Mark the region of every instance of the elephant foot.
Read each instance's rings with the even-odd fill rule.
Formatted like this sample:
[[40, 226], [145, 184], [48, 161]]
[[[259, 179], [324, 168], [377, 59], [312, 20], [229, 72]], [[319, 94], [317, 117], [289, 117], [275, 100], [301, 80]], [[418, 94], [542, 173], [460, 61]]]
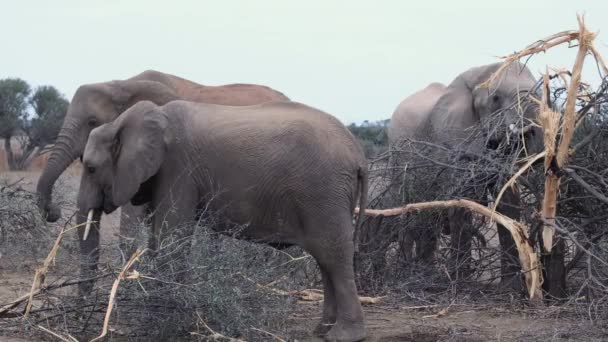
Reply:
[[96, 279], [92, 279], [97, 275], [97, 269], [90, 269], [82, 269], [80, 273], [80, 277], [81, 281], [78, 285], [78, 297], [85, 298], [91, 294], [96, 283]]
[[322, 337], [326, 335], [329, 331], [335, 324], [335, 322], [331, 323], [329, 322], [325, 322], [321, 321], [323, 322], [319, 322], [313, 331], [313, 334], [316, 336]]
[[338, 322], [332, 326], [328, 333], [324, 337], [325, 341], [332, 342], [353, 342], [360, 341], [365, 339], [367, 334], [366, 333], [363, 323], [350, 323]]

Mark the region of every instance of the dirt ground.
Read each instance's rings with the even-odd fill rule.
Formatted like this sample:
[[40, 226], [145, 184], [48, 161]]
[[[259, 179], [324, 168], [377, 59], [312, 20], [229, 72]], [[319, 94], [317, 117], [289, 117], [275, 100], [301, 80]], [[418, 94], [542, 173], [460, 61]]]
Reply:
[[[541, 309], [463, 305], [454, 305], [448, 308], [439, 306], [426, 306], [409, 300], [394, 298], [386, 298], [382, 303], [370, 305], [364, 308], [369, 337], [366, 341], [412, 341], [419, 342], [442, 341], [608, 341], [608, 330], [603, 322], [595, 322], [561, 314], [559, 308], [550, 307]], [[17, 271], [3, 267], [0, 256], [0, 304], [27, 293], [31, 286], [35, 265], [22, 264]], [[323, 341], [318, 338], [311, 337], [310, 333], [321, 316], [321, 302], [302, 302], [290, 318], [293, 334], [288, 338], [303, 341]], [[13, 182], [20, 179], [23, 187], [34, 191], [39, 172], [34, 171], [5, 173], [0, 176]], [[120, 215], [118, 211], [103, 218], [102, 242], [115, 239]], [[80, 170], [75, 166], [61, 178], [62, 185], [73, 192], [77, 190]], [[27, 340], [4, 336], [0, 331], [0, 342], [19, 342]], [[51, 269], [47, 283], [53, 277]]]

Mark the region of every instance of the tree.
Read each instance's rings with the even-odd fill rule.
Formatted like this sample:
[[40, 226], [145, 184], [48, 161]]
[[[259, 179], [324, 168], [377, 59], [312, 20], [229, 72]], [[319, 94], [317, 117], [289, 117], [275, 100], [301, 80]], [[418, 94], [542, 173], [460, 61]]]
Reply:
[[[21, 170], [26, 168], [33, 158], [39, 155], [46, 145], [54, 142], [60, 130], [69, 103], [57, 89], [51, 86], [39, 86], [32, 95], [31, 87], [23, 80], [16, 78], [0, 79], [0, 138], [4, 138], [4, 148], [6, 153], [8, 166], [12, 170]], [[18, 142], [18, 149], [14, 150], [12, 143], [13, 139]]]

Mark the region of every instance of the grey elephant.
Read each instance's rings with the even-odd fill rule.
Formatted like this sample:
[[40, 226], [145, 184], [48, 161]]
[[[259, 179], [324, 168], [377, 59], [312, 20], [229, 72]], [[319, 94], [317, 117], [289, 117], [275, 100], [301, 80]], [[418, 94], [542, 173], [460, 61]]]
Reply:
[[[176, 76], [152, 70], [148, 70], [129, 79], [84, 85], [78, 88], [71, 102], [62, 127], [47, 164], [40, 177], [37, 185], [38, 205], [48, 221], [53, 222], [59, 219], [61, 214], [59, 208], [52, 201], [53, 186], [57, 179], [74, 160], [82, 156], [89, 134], [92, 129], [115, 119], [128, 108], [139, 101], [148, 100], [161, 105], [177, 99], [216, 104], [242, 106], [263, 103], [263, 102], [289, 100], [282, 93], [264, 86], [248, 84], [232, 84], [220, 86], [204, 86]], [[142, 219], [145, 214], [145, 207], [137, 207], [127, 204], [122, 208], [120, 230], [121, 242], [126, 238], [133, 236], [133, 223]]]
[[[79, 194], [79, 207], [91, 210], [98, 216], [102, 211], [109, 213], [128, 202], [149, 203], [153, 210], [152, 226], [156, 237], [162, 239], [162, 232], [194, 219], [199, 208], [206, 206], [220, 210], [227, 220], [242, 225], [235, 237], [276, 245], [299, 245], [316, 259], [321, 269], [324, 287], [323, 317], [316, 331], [330, 341], [356, 341], [365, 338], [362, 310], [358, 299], [353, 270], [354, 241], [353, 211], [358, 201], [364, 209], [368, 181], [367, 161], [357, 141], [337, 119], [325, 113], [301, 104], [290, 102], [276, 102], [244, 107], [222, 106], [175, 100], [161, 107], [143, 100], [133, 106], [115, 120], [92, 131], [83, 156], [86, 175]], [[88, 239], [99, 242], [98, 232], [92, 229]]]
[[[526, 96], [534, 93], [537, 82], [528, 68], [519, 63], [511, 64], [501, 77], [490, 83], [488, 87], [481, 86], [501, 66], [501, 62], [472, 68], [457, 76], [448, 86], [438, 83], [433, 83], [402, 101], [393, 114], [388, 131], [390, 145], [397, 150], [403, 147], [406, 141], [419, 141], [428, 142], [441, 146], [459, 146], [474, 154], [494, 149], [509, 139], [523, 142], [524, 150], [531, 154], [541, 151], [543, 147], [542, 129], [534, 123], [538, 113], [538, 106]], [[472, 219], [470, 214], [461, 209], [451, 209], [444, 218], [445, 226], [443, 231], [451, 234], [452, 259], [456, 262], [462, 262], [470, 253], [471, 237], [477, 233], [470, 227]], [[517, 251], [510, 233], [504, 227], [499, 225], [498, 230], [500, 243], [504, 252], [501, 259], [502, 284], [514, 288], [521, 288]], [[425, 258], [432, 258], [436, 245], [437, 234], [426, 231], [409, 237], [410, 241], [405, 243], [406, 249], [411, 249], [415, 239], [417, 255]], [[512, 218], [519, 219], [520, 213], [520, 199], [516, 190], [509, 190], [505, 194], [498, 210]], [[472, 131], [479, 128], [486, 133], [479, 136], [472, 136]], [[411, 251], [405, 251], [405, 255], [411, 255]]]

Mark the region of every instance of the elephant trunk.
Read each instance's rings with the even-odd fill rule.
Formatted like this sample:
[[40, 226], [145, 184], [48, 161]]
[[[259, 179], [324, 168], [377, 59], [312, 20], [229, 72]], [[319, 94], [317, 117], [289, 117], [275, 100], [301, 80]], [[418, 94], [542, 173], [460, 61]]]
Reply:
[[50, 158], [39, 179], [37, 186], [38, 202], [38, 206], [48, 222], [56, 222], [61, 216], [61, 210], [56, 204], [52, 202], [52, 192], [54, 184], [59, 177], [76, 158], [81, 154], [84, 147], [84, 142], [80, 142], [76, 135], [73, 134], [77, 131], [65, 127], [64, 125], [52, 149]]

